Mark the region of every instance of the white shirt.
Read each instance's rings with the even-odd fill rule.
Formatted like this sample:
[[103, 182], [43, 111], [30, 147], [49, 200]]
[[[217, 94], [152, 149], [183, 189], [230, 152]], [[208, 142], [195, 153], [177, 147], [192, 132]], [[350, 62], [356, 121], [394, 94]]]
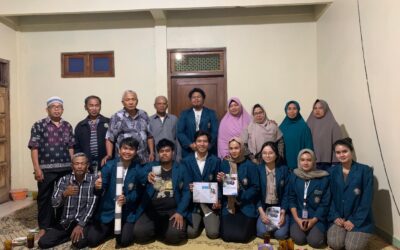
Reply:
[[201, 174], [203, 174], [203, 172], [205, 165], [206, 159], [208, 155], [208, 153], [204, 156], [206, 157], [200, 158], [197, 153], [198, 152], [195, 152], [195, 156], [197, 163], [198, 166]]
[[193, 109], [195, 116], [196, 131], [200, 130], [199, 129], [199, 126], [201, 118], [202, 112], [203, 109], [199, 110], [199, 111], [193, 108]]

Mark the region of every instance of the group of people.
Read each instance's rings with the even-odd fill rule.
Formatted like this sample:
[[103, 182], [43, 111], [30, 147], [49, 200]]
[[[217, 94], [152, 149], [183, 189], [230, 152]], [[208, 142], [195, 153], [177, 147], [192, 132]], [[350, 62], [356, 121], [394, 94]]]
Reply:
[[[34, 170], [34, 176], [38, 184], [38, 222], [39, 226], [38, 243], [41, 248], [49, 248], [70, 240], [75, 248], [94, 247], [115, 236], [118, 246], [124, 247], [134, 243], [147, 243], [157, 239], [168, 244], [181, 244], [189, 239], [198, 237], [204, 229], [209, 239], [221, 238], [228, 242], [249, 242], [256, 236], [263, 238], [272, 236], [278, 239], [292, 238], [297, 245], [307, 244], [318, 249], [327, 243], [332, 249], [364, 249], [373, 230], [372, 210], [373, 174], [371, 168], [353, 160], [353, 146], [350, 138], [342, 138], [339, 126], [325, 101], [316, 100], [307, 122], [301, 117], [299, 104], [295, 101], [288, 102], [285, 107], [286, 116], [280, 126], [273, 120], [268, 119], [265, 109], [259, 104], [253, 105], [252, 116], [248, 114], [238, 98], [228, 99], [228, 111], [219, 124], [216, 112], [203, 106], [207, 94], [201, 89], [193, 88], [188, 95], [192, 106], [180, 114], [179, 118], [167, 112], [168, 100], [163, 96], [156, 97], [154, 104], [156, 113], [149, 117], [145, 111], [137, 108], [138, 98], [136, 91], [126, 90], [122, 96], [122, 109], [114, 114], [110, 119], [101, 115], [101, 98], [89, 95], [84, 102], [88, 116], [76, 125], [75, 130], [63, 118], [63, 100], [59, 97], [52, 97], [47, 100], [47, 117], [35, 123], [32, 127], [29, 144]], [[194, 182], [218, 183], [218, 198], [214, 204], [193, 202]], [[232, 176], [237, 178], [237, 195], [223, 195], [224, 181]], [[271, 219], [266, 211], [271, 207], [280, 207], [279, 225], [271, 226]]]

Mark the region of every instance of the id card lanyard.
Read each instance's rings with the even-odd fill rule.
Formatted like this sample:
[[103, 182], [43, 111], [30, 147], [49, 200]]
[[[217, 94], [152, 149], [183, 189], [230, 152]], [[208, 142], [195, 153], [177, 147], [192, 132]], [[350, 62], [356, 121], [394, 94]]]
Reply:
[[310, 184], [310, 180], [306, 181], [305, 180], [304, 187], [304, 197], [303, 204], [302, 215], [302, 219], [308, 219], [307, 201], [307, 197], [308, 189]]

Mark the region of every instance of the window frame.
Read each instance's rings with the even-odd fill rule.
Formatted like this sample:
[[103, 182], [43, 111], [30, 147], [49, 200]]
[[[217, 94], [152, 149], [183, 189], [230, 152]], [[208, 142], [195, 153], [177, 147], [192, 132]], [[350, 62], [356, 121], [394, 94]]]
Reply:
[[[80, 78], [101, 77], [115, 77], [114, 56], [114, 51], [103, 51], [101, 52], [73, 52], [61, 53], [61, 78]], [[69, 58], [83, 58], [84, 63], [83, 72], [69, 72]], [[96, 57], [109, 58], [109, 71], [94, 71], [94, 60]]]

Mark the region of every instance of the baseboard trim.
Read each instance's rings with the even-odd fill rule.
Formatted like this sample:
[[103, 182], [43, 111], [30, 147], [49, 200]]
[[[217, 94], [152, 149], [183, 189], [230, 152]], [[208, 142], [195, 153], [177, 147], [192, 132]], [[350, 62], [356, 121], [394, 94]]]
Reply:
[[400, 248], [400, 240], [396, 238], [392, 235], [391, 235], [382, 229], [378, 228], [380, 227], [375, 227], [375, 233], [380, 237], [390, 244], [398, 248]]

